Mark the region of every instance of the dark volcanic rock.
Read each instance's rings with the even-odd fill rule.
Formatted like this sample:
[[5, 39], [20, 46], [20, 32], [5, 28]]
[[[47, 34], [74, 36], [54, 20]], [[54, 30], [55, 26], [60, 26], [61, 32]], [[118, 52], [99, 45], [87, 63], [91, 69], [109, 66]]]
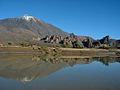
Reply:
[[120, 40], [118, 40], [117, 39], [116, 44], [117, 42], [116, 47], [120, 49]]
[[110, 37], [108, 36], [104, 36], [106, 37], [102, 37], [104, 38], [100, 40], [100, 43], [103, 44], [109, 45], [110, 43]]
[[101, 45], [100, 41], [97, 40], [93, 42], [93, 47], [95, 48], [99, 48]]
[[120, 43], [119, 40], [112, 39], [108, 36], [103, 37], [101, 40], [99, 40], [101, 44], [100, 47], [115, 48], [120, 47]]

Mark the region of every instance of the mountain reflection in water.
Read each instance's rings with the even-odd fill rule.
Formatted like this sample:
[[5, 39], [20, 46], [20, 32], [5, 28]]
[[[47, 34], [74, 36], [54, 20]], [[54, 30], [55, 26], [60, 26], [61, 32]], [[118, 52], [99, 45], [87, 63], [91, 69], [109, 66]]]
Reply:
[[118, 62], [120, 62], [120, 58], [111, 57], [110, 59], [110, 57], [106, 57], [92, 58], [93, 57], [89, 58], [72, 58], [70, 59], [51, 56], [45, 57], [46, 56], [34, 55], [30, 55], [14, 54], [4, 54], [0, 55], [0, 77], [7, 78], [15, 80], [20, 80], [22, 82], [29, 82], [36, 79], [44, 77], [57, 71], [68, 66], [72, 66], [71, 67], [75, 65], [76, 64], [88, 64], [93, 62], [96, 61], [100, 62], [107, 66], [111, 63]]

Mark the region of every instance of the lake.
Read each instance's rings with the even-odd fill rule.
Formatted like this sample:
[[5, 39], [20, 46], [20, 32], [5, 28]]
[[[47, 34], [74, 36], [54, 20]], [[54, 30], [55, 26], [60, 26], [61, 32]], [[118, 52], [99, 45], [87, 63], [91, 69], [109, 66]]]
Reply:
[[109, 57], [89, 58], [61, 58], [46, 56], [34, 55], [10, 54], [0, 54], [0, 90], [120, 90], [120, 58]]

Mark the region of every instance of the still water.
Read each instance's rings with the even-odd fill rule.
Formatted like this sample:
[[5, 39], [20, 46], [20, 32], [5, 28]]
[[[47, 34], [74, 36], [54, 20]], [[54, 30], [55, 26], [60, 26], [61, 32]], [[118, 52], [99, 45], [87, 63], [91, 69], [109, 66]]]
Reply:
[[78, 58], [70, 59], [50, 57], [49, 59], [46, 55], [46, 57], [42, 57], [38, 55], [12, 55], [11, 55], [4, 54], [0, 55], [0, 90], [120, 90], [120, 58], [111, 58], [107, 57], [101, 58]]

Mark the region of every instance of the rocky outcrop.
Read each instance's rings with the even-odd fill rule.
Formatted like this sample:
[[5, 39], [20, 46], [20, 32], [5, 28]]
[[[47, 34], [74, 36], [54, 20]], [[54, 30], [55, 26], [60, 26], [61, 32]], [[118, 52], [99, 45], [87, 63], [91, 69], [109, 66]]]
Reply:
[[57, 35], [47, 36], [44, 38], [40, 40], [44, 41], [46, 43], [59, 44], [64, 47], [68, 47], [79, 48], [83, 48], [84, 46], [80, 39], [78, 38], [79, 37], [73, 34], [68, 35], [70, 36], [64, 37]]
[[46, 43], [59, 44], [64, 47], [79, 48], [84, 48], [82, 47], [89, 48], [107, 48], [105, 49], [110, 48], [120, 48], [120, 40], [115, 40], [110, 38], [110, 36], [106, 36], [99, 40], [95, 40], [90, 37], [85, 37], [87, 36], [82, 37], [84, 36], [81, 37], [77, 36], [72, 33], [73, 34], [68, 35], [70, 36], [63, 37], [59, 35], [46, 36], [46, 37], [40, 40], [44, 41]]
[[101, 44], [111, 45], [110, 44], [110, 37], [109, 36], [105, 36], [105, 37], [102, 38], [104, 39], [99, 40]]
[[100, 41], [96, 40], [93, 42], [93, 47], [95, 48], [99, 48], [101, 45]]
[[47, 35], [46, 37], [41, 39], [42, 40], [46, 43], [58, 43], [56, 44], [60, 43], [61, 39], [62, 41], [62, 36], [54, 35], [49, 36]]
[[98, 47], [109, 48], [119, 48], [120, 46], [120, 40], [111, 39], [110, 36], [106, 36], [102, 38], [103, 39], [97, 40], [100, 42], [100, 46]]
[[93, 46], [93, 40], [88, 37], [87, 39], [83, 41], [84, 46], [88, 48], [92, 48]]
[[116, 47], [120, 49], [120, 40], [117, 40], [116, 43]]

